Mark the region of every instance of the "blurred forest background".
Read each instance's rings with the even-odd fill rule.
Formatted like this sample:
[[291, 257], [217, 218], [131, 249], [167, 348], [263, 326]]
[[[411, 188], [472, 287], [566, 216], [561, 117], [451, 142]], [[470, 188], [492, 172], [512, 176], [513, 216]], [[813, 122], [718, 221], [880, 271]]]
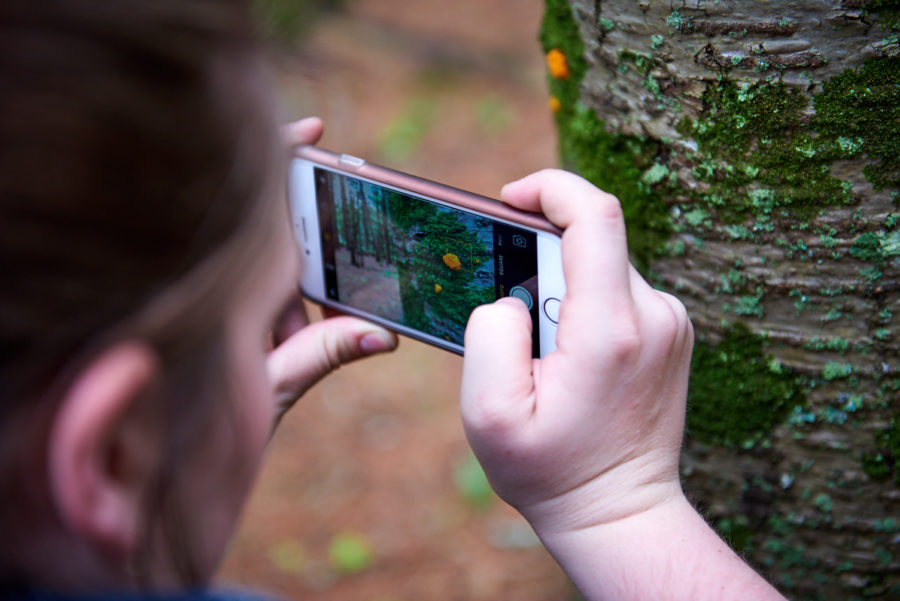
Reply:
[[[308, 393], [283, 422], [270, 448], [268, 460], [219, 577], [221, 585], [245, 587], [292, 599], [399, 601], [513, 599], [527, 601], [574, 598], [570, 584], [517, 514], [493, 496], [464, 439], [457, 408], [461, 358], [404, 338], [397, 353], [343, 368]], [[536, 37], [544, 6], [542, 0], [345, 0], [341, 1], [257, 0], [261, 21], [272, 44], [271, 61], [288, 119], [318, 114], [327, 124], [321, 147], [353, 154], [425, 177], [494, 197], [505, 182], [557, 163], [556, 133], [548, 103], [544, 58]]]

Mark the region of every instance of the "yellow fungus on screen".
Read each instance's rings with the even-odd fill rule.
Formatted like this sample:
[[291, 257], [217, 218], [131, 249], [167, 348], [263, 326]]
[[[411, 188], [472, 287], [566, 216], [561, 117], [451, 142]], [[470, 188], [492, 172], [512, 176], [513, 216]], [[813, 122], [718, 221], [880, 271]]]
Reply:
[[451, 253], [446, 253], [442, 259], [445, 265], [453, 271], [459, 271], [461, 268], [461, 262], [459, 258], [455, 254]]

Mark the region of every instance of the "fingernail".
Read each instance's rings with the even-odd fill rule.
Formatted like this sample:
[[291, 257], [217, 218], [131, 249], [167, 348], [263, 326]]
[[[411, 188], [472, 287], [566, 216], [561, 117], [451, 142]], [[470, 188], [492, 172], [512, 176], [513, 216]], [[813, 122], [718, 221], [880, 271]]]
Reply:
[[528, 310], [527, 304], [521, 298], [512, 296], [508, 296], [506, 297], [502, 297], [495, 302], [498, 304], [505, 304], [517, 308], [521, 306]]
[[508, 189], [515, 187], [515, 185], [521, 180], [514, 180], [516, 181], [509, 182], [502, 186], [500, 193], [502, 197], [505, 193], [506, 193]]
[[322, 119], [317, 116], [310, 116], [301, 119], [296, 123], [299, 125], [304, 125], [318, 124]]
[[396, 339], [393, 335], [386, 331], [376, 331], [364, 335], [359, 341], [359, 348], [362, 353], [367, 355], [385, 352], [395, 349], [396, 344]]

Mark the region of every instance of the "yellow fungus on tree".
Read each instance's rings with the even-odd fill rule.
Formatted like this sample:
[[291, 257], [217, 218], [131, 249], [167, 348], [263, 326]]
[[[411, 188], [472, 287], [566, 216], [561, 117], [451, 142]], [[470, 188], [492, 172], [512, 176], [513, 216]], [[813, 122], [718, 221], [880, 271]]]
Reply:
[[440, 293], [442, 289], [442, 286], [439, 284], [435, 284], [434, 287], [434, 292], [436, 293]]
[[456, 255], [451, 253], [446, 253], [442, 258], [445, 265], [453, 271], [459, 271], [461, 268], [461, 264], [460, 260]]
[[567, 79], [569, 76], [569, 69], [565, 55], [561, 50], [555, 48], [546, 53], [546, 61], [547, 67], [551, 76], [556, 79]]
[[548, 100], [548, 104], [550, 108], [553, 113], [557, 113], [561, 110], [562, 106], [561, 101], [555, 96], [551, 96]]

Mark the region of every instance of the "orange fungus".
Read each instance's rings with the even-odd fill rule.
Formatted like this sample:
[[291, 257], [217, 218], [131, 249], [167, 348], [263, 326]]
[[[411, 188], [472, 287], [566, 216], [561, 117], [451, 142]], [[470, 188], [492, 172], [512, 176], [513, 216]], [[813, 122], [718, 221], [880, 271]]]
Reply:
[[546, 61], [547, 67], [551, 76], [556, 79], [565, 79], [569, 77], [569, 69], [565, 55], [560, 49], [551, 49], [546, 55]]
[[461, 263], [459, 258], [455, 254], [447, 253], [442, 258], [444, 264], [453, 271], [459, 271], [461, 267]]
[[548, 100], [548, 104], [552, 112], [556, 113], [560, 111], [562, 107], [561, 101], [555, 96], [551, 96]]

